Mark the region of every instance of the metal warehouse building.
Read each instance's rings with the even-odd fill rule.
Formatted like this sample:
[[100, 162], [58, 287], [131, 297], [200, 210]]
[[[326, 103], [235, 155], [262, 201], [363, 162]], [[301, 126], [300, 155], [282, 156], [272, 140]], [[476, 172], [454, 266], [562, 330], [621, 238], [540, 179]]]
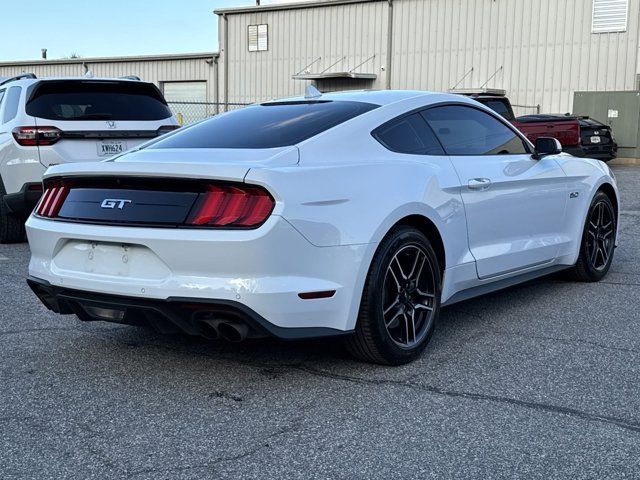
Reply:
[[24, 72], [34, 72], [37, 76], [81, 75], [90, 69], [95, 76], [137, 75], [160, 86], [175, 112], [185, 114], [187, 121], [218, 112], [220, 107], [204, 103], [250, 103], [278, 97], [300, 94], [312, 81], [322, 90], [402, 88], [445, 91], [454, 88], [498, 88], [506, 90], [519, 113], [533, 113], [538, 105], [543, 112], [571, 112], [575, 91], [615, 91], [639, 89], [640, 0], [327, 0], [318, 1], [232, 8], [215, 10], [219, 20], [219, 53], [33, 61], [0, 63], [0, 76], [9, 76]]
[[155, 83], [163, 92], [173, 111], [187, 122], [217, 113], [217, 106], [208, 104], [218, 102], [217, 67], [217, 53], [195, 53], [191, 54], [117, 57], [4, 62], [0, 62], [0, 77], [10, 77], [26, 72], [33, 73], [39, 77], [62, 76], [82, 76], [90, 72], [96, 77], [118, 77], [135, 75], [146, 81]]
[[638, 88], [640, 33], [640, 0], [327, 0], [325, 1], [219, 9], [220, 80], [221, 98], [233, 102], [249, 102], [301, 93], [306, 82], [315, 81], [322, 90], [361, 88], [390, 88], [438, 90], [486, 87], [505, 89], [514, 104], [530, 107], [516, 109], [521, 113], [530, 113], [539, 104], [543, 112], [571, 112], [574, 91], [611, 90], [633, 90]]

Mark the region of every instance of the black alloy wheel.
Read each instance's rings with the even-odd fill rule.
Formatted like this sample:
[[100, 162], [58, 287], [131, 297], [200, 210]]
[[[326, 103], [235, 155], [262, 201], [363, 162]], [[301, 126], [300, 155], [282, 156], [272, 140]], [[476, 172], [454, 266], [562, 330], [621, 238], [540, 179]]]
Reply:
[[398, 365], [410, 362], [420, 355], [430, 340], [439, 313], [442, 273], [435, 250], [427, 237], [420, 231], [410, 226], [402, 225], [393, 228], [381, 242], [371, 263], [363, 292], [359, 314], [354, 334], [347, 339], [347, 347], [356, 358], [370, 362], [388, 365]]

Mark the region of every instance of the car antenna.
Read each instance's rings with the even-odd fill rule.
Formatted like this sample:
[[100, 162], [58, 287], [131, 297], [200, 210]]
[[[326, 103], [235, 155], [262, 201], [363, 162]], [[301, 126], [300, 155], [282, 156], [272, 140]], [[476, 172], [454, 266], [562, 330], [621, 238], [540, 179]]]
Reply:
[[321, 92], [313, 85], [308, 85], [305, 91], [304, 99], [313, 99], [318, 98], [322, 96], [322, 92]]

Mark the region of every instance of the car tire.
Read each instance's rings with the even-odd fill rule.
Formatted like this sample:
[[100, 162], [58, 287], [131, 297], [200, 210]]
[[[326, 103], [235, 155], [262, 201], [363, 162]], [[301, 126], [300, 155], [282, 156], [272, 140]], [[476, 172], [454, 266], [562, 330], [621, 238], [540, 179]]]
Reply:
[[590, 205], [583, 230], [578, 259], [574, 267], [567, 272], [570, 279], [583, 282], [596, 282], [601, 280], [609, 271], [613, 258], [617, 229], [617, 218], [613, 204], [608, 195], [600, 190], [594, 197]]
[[440, 307], [442, 275], [436, 254], [427, 237], [416, 229], [408, 226], [400, 226], [394, 228], [380, 244], [369, 269], [364, 288], [355, 332], [347, 340], [347, 347], [356, 358], [369, 362], [387, 365], [400, 365], [412, 361], [422, 353], [431, 338]]
[[10, 213], [4, 199], [6, 192], [2, 179], [0, 179], [0, 244], [24, 242], [25, 236], [25, 228], [23, 220]]

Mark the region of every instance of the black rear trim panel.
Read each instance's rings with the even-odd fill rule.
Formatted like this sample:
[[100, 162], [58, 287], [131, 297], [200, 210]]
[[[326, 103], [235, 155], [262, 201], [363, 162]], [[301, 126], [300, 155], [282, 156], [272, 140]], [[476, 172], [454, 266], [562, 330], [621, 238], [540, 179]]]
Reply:
[[87, 305], [105, 308], [125, 309], [126, 313], [122, 322], [113, 322], [134, 325], [152, 326], [161, 331], [178, 331], [191, 335], [200, 335], [196, 323], [199, 314], [208, 313], [222, 319], [245, 322], [256, 336], [272, 336], [285, 340], [340, 336], [352, 333], [352, 331], [344, 331], [322, 327], [285, 328], [274, 325], [245, 305], [235, 301], [228, 300], [179, 297], [170, 297], [165, 300], [130, 297], [76, 290], [55, 286], [44, 280], [29, 276], [26, 282], [46, 307], [56, 313], [63, 314], [75, 314], [83, 321], [100, 320], [90, 316], [82, 306]]

